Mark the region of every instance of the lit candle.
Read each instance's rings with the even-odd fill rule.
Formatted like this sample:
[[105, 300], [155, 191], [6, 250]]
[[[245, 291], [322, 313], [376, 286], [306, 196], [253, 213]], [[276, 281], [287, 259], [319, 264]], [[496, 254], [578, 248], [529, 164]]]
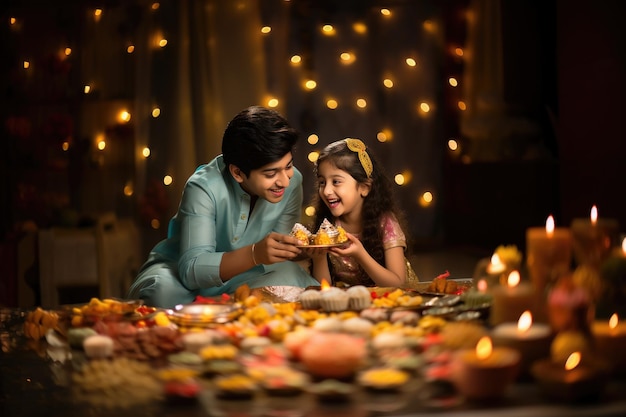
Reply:
[[506, 322], [515, 322], [525, 310], [535, 310], [535, 299], [533, 290], [530, 284], [524, 282], [520, 282], [520, 272], [515, 270], [510, 273], [507, 279], [506, 285], [499, 285], [492, 287], [491, 291], [493, 299], [490, 315], [490, 321], [491, 325], [495, 325]]
[[478, 269], [480, 270], [475, 278], [478, 280], [485, 280], [488, 287], [496, 286], [500, 282], [502, 277], [505, 273], [507, 268], [506, 264], [502, 261], [497, 253], [494, 253], [488, 260], [486, 259], [479, 263]]
[[532, 314], [530, 311], [525, 311], [519, 317], [518, 323], [512, 322], [503, 323], [498, 325], [493, 329], [491, 334], [495, 346], [504, 346], [512, 348], [520, 352], [521, 356], [520, 372], [519, 377], [527, 377], [533, 362], [543, 358], [549, 357], [552, 340], [552, 333], [551, 328], [547, 324], [533, 323]]
[[592, 328], [592, 332], [595, 350], [599, 357], [606, 358], [610, 358], [612, 368], [615, 373], [623, 373], [626, 369], [626, 323], [620, 321], [617, 314], [613, 314], [608, 321], [594, 321]]
[[594, 205], [590, 212], [590, 217], [587, 219], [574, 219], [571, 225], [571, 229], [573, 238], [573, 248], [577, 263], [581, 265], [589, 265], [596, 268], [600, 266], [601, 262], [607, 258], [612, 248], [618, 245], [619, 237], [619, 225], [616, 219], [599, 218], [598, 208]]
[[555, 221], [551, 214], [547, 219], [545, 228], [535, 227], [527, 229], [526, 233], [527, 259], [527, 266], [531, 281], [538, 296], [545, 297], [545, 293], [546, 287], [560, 275], [569, 271], [571, 262], [572, 252], [572, 238], [570, 230], [566, 228], [559, 228], [555, 227]]
[[538, 382], [541, 391], [548, 399], [561, 401], [569, 403], [591, 401], [597, 400], [601, 397], [606, 385], [607, 377], [606, 368], [600, 365], [586, 364], [582, 363], [582, 356], [580, 352], [573, 352], [568, 358], [564, 364], [554, 362], [548, 359], [535, 362], [532, 366], [531, 373]]
[[455, 352], [451, 365], [451, 379], [461, 395], [470, 400], [477, 400], [496, 399], [503, 396], [510, 385], [516, 378], [520, 361], [520, 353], [516, 350], [506, 347], [494, 348], [490, 337], [486, 336], [479, 340], [475, 349], [466, 349]]

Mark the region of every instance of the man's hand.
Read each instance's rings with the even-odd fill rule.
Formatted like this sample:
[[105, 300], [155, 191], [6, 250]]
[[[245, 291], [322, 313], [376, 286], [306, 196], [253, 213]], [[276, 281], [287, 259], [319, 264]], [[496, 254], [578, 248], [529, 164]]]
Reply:
[[293, 236], [281, 234], [276, 232], [271, 232], [262, 240], [255, 244], [254, 257], [258, 264], [271, 264], [288, 260], [292, 260], [301, 254], [301, 250], [295, 246], [299, 244], [299, 241]]

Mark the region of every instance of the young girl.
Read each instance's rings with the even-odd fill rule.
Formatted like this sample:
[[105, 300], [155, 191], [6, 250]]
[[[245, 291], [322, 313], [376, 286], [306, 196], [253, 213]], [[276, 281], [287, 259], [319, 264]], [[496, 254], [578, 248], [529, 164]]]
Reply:
[[316, 168], [318, 193], [315, 198], [316, 215], [314, 231], [325, 218], [346, 230], [350, 244], [345, 247], [335, 247], [328, 249], [309, 249], [308, 252], [312, 259], [312, 274], [319, 281], [331, 278], [334, 284], [340, 281], [349, 285], [355, 285], [403, 287], [410, 281], [417, 281], [417, 277], [405, 257], [406, 239], [400, 223], [402, 219], [392, 195], [392, 185], [377, 161], [368, 151], [364, 143], [357, 139], [348, 138], [328, 145], [320, 154], [316, 164]]

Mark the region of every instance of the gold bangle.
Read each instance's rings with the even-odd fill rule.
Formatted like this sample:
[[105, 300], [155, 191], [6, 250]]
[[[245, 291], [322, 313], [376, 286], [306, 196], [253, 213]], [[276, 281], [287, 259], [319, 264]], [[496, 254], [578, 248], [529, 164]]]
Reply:
[[251, 249], [251, 253], [253, 262], [255, 266], [258, 266], [258, 263], [256, 262], [255, 255], [255, 247], [256, 243], [253, 243]]

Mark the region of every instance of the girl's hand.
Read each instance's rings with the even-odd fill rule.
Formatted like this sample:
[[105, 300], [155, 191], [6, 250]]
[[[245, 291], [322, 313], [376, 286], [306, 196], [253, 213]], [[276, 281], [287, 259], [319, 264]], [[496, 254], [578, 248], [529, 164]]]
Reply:
[[288, 235], [281, 234], [276, 232], [272, 232], [263, 239], [255, 244], [254, 249], [254, 259], [257, 264], [271, 264], [293, 259], [301, 254], [301, 250], [295, 246], [299, 244], [299, 242], [295, 237]]
[[321, 258], [326, 256], [326, 255], [329, 250], [328, 248], [322, 248], [306, 247], [302, 247], [302, 252], [308, 257], [309, 257], [314, 260], [317, 259]]
[[347, 239], [348, 237], [348, 242], [343, 246], [330, 248], [329, 251], [334, 254], [341, 256], [350, 256], [358, 258], [359, 254], [365, 251], [365, 249], [361, 241], [356, 237], [350, 233], [346, 233]]

